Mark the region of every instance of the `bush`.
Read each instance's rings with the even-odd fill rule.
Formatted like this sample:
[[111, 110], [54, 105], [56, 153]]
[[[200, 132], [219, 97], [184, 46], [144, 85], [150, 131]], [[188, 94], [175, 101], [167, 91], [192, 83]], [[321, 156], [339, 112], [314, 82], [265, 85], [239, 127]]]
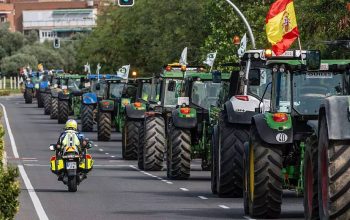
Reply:
[[11, 92], [8, 90], [0, 90], [0, 96], [9, 96]]
[[2, 126], [0, 126], [0, 202], [0, 220], [14, 219], [15, 215], [18, 211], [19, 207], [19, 203], [18, 198], [20, 192], [18, 179], [15, 179], [19, 176], [18, 173], [18, 169], [16, 168], [9, 167], [5, 169], [3, 163], [2, 165], [2, 160], [4, 148], [4, 142], [3, 137], [5, 132]]

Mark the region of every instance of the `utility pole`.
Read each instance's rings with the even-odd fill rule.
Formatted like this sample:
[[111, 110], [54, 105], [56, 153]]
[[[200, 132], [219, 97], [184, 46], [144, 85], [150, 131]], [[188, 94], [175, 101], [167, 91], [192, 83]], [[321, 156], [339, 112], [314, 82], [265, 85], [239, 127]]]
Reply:
[[235, 4], [230, 0], [224, 0], [231, 5], [236, 13], [240, 16], [243, 21], [245, 25], [248, 30], [248, 32], [250, 39], [252, 43], [253, 49], [256, 49], [255, 39], [251, 28], [247, 20], [243, 14]]

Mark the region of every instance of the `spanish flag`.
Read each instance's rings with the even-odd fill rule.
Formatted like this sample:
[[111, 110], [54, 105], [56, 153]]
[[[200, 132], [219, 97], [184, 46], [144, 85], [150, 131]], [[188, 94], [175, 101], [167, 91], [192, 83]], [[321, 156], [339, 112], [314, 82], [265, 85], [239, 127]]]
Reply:
[[277, 56], [283, 54], [292, 44], [299, 35], [294, 6], [293, 0], [278, 0], [272, 4], [266, 18], [266, 29], [267, 37], [269, 41], [272, 45], [272, 50]]

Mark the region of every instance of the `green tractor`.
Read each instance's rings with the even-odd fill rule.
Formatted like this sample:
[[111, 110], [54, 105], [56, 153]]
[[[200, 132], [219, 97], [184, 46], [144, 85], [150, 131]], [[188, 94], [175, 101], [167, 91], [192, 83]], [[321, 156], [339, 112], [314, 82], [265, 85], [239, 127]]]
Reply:
[[214, 127], [212, 137], [213, 140], [211, 144], [212, 153], [211, 186], [213, 194], [217, 194], [220, 197], [242, 197], [243, 193], [242, 163], [244, 147], [244, 143], [249, 140], [249, 131], [251, 124], [251, 117], [259, 113], [255, 110], [260, 107], [265, 110], [269, 108], [269, 97], [265, 96], [261, 104], [260, 100], [263, 95], [266, 86], [271, 80], [271, 75], [270, 71], [266, 66], [265, 50], [250, 50], [245, 52], [236, 66], [239, 67], [239, 71], [233, 71], [230, 82], [229, 97], [223, 105], [219, 115], [218, 124]]
[[124, 125], [125, 117], [125, 107], [135, 100], [136, 92], [137, 88], [136, 88], [134, 80], [129, 80], [129, 81], [119, 78], [121, 79], [108, 79], [101, 83], [97, 86], [97, 90], [101, 90], [103, 86], [103, 95], [102, 99], [98, 102], [97, 125], [97, 133], [99, 141], [109, 141], [111, 137], [112, 127], [115, 127], [117, 132], [121, 132]]
[[318, 119], [318, 123], [313, 123], [315, 133], [306, 140], [306, 145], [304, 159], [304, 209], [306, 219], [350, 219], [350, 196], [349, 198], [350, 182], [350, 118], [350, 60], [322, 60], [321, 71], [317, 71], [308, 73], [310, 78], [314, 78], [319, 80], [324, 89], [327, 89], [327, 96], [319, 109]]
[[[219, 111], [220, 104], [228, 91], [230, 74], [222, 74], [218, 72], [213, 72], [214, 75], [219, 74], [219, 80], [214, 80], [211, 73], [200, 72], [202, 73], [189, 73], [181, 86], [185, 91], [185, 97], [179, 97], [176, 109], [172, 110], [168, 126], [167, 138], [168, 142], [167, 147], [167, 177], [170, 179], [188, 179], [190, 176], [190, 168], [191, 160], [200, 158], [202, 161], [201, 166], [203, 170], [210, 170], [211, 166], [211, 150], [210, 146], [212, 133], [212, 129], [216, 122]], [[174, 91], [175, 88], [170, 84], [167, 89], [169, 92]]]
[[152, 82], [154, 82], [153, 78], [136, 78], [136, 84], [137, 90], [135, 102], [131, 103], [125, 107], [125, 122], [124, 127], [122, 133], [122, 155], [123, 159], [128, 160], [136, 160], [138, 156], [138, 149], [140, 133], [141, 128], [142, 124], [149, 100], [154, 93], [156, 88]]
[[48, 111], [50, 112], [50, 119], [57, 119], [58, 115], [58, 93], [62, 91], [61, 86], [63, 85], [64, 81], [64, 74], [60, 74], [53, 77], [52, 80], [50, 87], [49, 98], [47, 105], [47, 107], [49, 107]]
[[[253, 116], [249, 142], [245, 145], [245, 149], [243, 157], [244, 190], [243, 194], [244, 198], [244, 205], [245, 213], [251, 216], [261, 218], [278, 218], [281, 211], [283, 189], [294, 190], [301, 195], [304, 191], [304, 161], [306, 149], [311, 137], [317, 127], [317, 121], [319, 113], [319, 107], [325, 100], [326, 96], [344, 92], [338, 89], [338, 87], [342, 88], [344, 81], [343, 76], [320, 71], [320, 55], [319, 51], [293, 51], [288, 53], [291, 57], [284, 59], [272, 59], [267, 61], [267, 66], [272, 70], [271, 97], [271, 106], [270, 111]], [[306, 59], [306, 63], [300, 59]]]
[[76, 119], [80, 117], [81, 105], [81, 97], [85, 90], [84, 85], [86, 75], [65, 75], [61, 80], [61, 91], [58, 92], [58, 110], [57, 115], [58, 123], [61, 124], [65, 123], [68, 119], [70, 115], [74, 115]]

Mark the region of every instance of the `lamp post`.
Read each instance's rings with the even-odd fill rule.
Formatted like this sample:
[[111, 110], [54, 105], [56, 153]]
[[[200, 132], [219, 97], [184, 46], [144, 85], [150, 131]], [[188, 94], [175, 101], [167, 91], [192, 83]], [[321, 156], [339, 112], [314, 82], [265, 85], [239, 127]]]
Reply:
[[243, 14], [235, 4], [230, 0], [225, 0], [226, 2], [230, 4], [235, 11], [241, 18], [243, 21], [245, 25], [248, 30], [248, 33], [252, 43], [253, 49], [256, 49], [255, 39], [251, 28], [247, 20]]

